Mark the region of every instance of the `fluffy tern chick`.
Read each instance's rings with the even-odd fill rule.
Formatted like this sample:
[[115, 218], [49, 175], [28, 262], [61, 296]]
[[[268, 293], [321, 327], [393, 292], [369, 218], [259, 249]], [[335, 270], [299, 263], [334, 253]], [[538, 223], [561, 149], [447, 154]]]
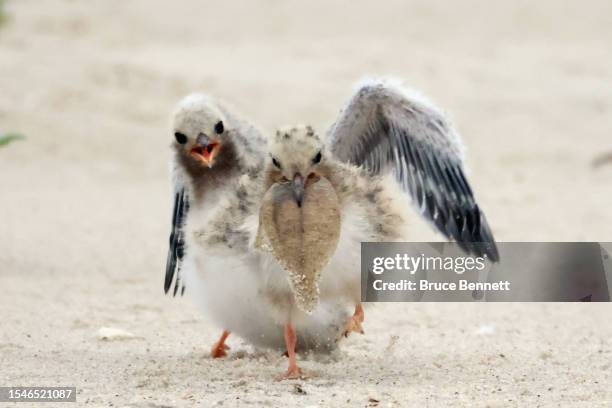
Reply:
[[[273, 215], [260, 217], [262, 235], [268, 235], [268, 242], [263, 238], [261, 248], [266, 249], [285, 270], [293, 296], [288, 303], [277, 302], [278, 309], [289, 310], [284, 328], [290, 364], [284, 378], [301, 376], [293, 349], [297, 341], [292, 322], [315, 307], [317, 301], [326, 302], [330, 299], [355, 304], [355, 311], [344, 327], [344, 334], [354, 331], [363, 332], [364, 311], [360, 301], [360, 243], [366, 241], [405, 241], [419, 239], [410, 234], [409, 224], [417, 213], [450, 239], [454, 239], [466, 252], [486, 257], [495, 263], [499, 258], [496, 245], [483, 212], [476, 203], [463, 169], [462, 145], [459, 136], [439, 110], [423, 98], [388, 80], [375, 80], [362, 83], [329, 131], [327, 149], [310, 127], [296, 127], [279, 132], [270, 150], [271, 157], [266, 170], [268, 187], [273, 191], [264, 200], [262, 211], [270, 207]], [[305, 205], [304, 199], [309, 180], [324, 179], [333, 190], [315, 198], [310, 205], [317, 208], [321, 214], [340, 212], [340, 235], [329, 240], [315, 219], [309, 219], [306, 209], [296, 210]], [[303, 238], [310, 229], [316, 230], [320, 240], [331, 246], [331, 258], [324, 257], [315, 265], [323, 270], [304, 271], [304, 253], [310, 253], [309, 240]], [[281, 238], [290, 230], [306, 249], [296, 251]], [[274, 187], [291, 183], [295, 205], [288, 209], [286, 188]], [[336, 219], [332, 217], [328, 229], [336, 231]], [[296, 274], [306, 288], [296, 285]], [[294, 265], [302, 262], [302, 270], [297, 271]], [[279, 279], [277, 290], [284, 290]]]
[[349, 316], [349, 308], [356, 306], [354, 315], [344, 323], [336, 333], [335, 341], [348, 330], [362, 332], [363, 309], [359, 303], [360, 293], [359, 253], [361, 241], [401, 239], [407, 214], [402, 195], [393, 196], [394, 186], [387, 188], [383, 177], [370, 177], [363, 171], [333, 157], [309, 125], [279, 129], [270, 147], [270, 158], [264, 172], [266, 193], [262, 200], [259, 229], [256, 246], [267, 254], [263, 258], [269, 273], [275, 277], [269, 280], [262, 294], [270, 306], [270, 312], [277, 319], [285, 318], [284, 333], [289, 360], [288, 368], [281, 378], [296, 378], [304, 374], [297, 364], [295, 349], [302, 339], [293, 326], [301, 326], [320, 305], [336, 305], [339, 315]]
[[[184, 290], [223, 331], [218, 341], [212, 346], [212, 357], [226, 356], [226, 341], [231, 331], [255, 346], [284, 350], [283, 325], [286, 319], [274, 313], [267, 298], [261, 293], [268, 293], [269, 282], [281, 277], [287, 286], [286, 294], [291, 295], [287, 282], [280, 267], [265, 260], [254, 246], [257, 230], [259, 209], [265, 189], [265, 178], [262, 170], [267, 154], [268, 140], [247, 123], [239, 119], [215, 100], [205, 95], [195, 94], [185, 98], [179, 103], [174, 116], [174, 141], [173, 180], [175, 203], [166, 274], [165, 292], [180, 293]], [[335, 340], [349, 314], [334, 303], [321, 302], [312, 314], [296, 323], [295, 327], [300, 336], [299, 349], [329, 351], [336, 347]]]
[[[224, 330], [218, 342], [213, 346], [212, 357], [225, 356], [226, 343], [231, 323], [242, 318], [243, 312], [234, 308], [232, 295], [238, 297], [240, 293], [232, 292], [227, 296], [218, 296], [234, 278], [225, 272], [230, 265], [226, 265], [198, 243], [193, 232], [205, 229], [213, 222], [214, 213], [225, 200], [236, 195], [237, 182], [242, 175], [260, 172], [265, 158], [266, 140], [255, 128], [234, 115], [214, 99], [204, 94], [192, 94], [181, 100], [178, 104], [173, 117], [173, 145], [174, 155], [172, 163], [174, 205], [164, 287], [166, 294], [170, 291], [175, 295], [187, 291], [211, 316]], [[234, 267], [247, 268], [248, 261], [241, 258]], [[236, 247], [237, 255], [244, 255], [247, 251], [246, 246]], [[218, 279], [206, 280], [210, 273]], [[209, 300], [216, 307], [209, 307]]]

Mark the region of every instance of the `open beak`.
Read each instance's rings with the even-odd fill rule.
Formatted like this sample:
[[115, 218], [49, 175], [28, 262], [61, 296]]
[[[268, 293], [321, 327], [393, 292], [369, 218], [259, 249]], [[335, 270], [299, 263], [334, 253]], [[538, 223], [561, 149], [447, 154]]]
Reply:
[[196, 142], [190, 151], [191, 156], [201, 161], [205, 165], [210, 168], [213, 166], [215, 158], [219, 151], [220, 147], [220, 141], [217, 139], [212, 139], [202, 133], [197, 136]]
[[294, 177], [292, 182], [292, 186], [294, 197], [299, 208], [300, 207], [301, 207], [303, 201], [304, 193], [304, 180], [302, 176], [298, 173], [296, 173]]

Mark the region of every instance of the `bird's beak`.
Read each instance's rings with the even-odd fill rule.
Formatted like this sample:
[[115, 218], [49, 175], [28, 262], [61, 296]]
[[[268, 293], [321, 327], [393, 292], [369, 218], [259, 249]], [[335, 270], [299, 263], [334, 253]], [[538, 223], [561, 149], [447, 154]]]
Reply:
[[217, 139], [212, 139], [201, 132], [198, 136], [194, 145], [190, 151], [190, 155], [200, 161], [205, 165], [210, 168], [213, 166], [215, 158], [219, 151], [220, 147], [220, 141]]
[[301, 207], [303, 201], [304, 193], [304, 180], [302, 176], [298, 173], [296, 173], [294, 177], [292, 182], [292, 186], [294, 197], [299, 208], [300, 207]]

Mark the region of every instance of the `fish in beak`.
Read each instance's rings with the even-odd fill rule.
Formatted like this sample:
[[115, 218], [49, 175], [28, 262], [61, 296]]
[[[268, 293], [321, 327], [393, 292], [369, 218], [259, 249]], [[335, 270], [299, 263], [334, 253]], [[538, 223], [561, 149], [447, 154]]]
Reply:
[[[298, 308], [307, 313], [312, 313], [319, 301], [319, 283], [322, 271], [336, 250], [339, 239], [341, 222], [339, 200], [331, 183], [325, 178], [310, 182], [305, 186], [300, 174], [291, 182], [274, 183], [268, 190], [262, 200], [259, 223], [255, 247], [271, 253], [286, 272]], [[302, 196], [298, 201], [297, 194]]]

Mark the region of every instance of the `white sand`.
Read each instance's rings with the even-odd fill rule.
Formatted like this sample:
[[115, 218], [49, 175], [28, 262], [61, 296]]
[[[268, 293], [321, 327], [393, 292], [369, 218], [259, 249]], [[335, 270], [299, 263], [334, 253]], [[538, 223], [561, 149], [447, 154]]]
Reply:
[[[472, 184], [499, 240], [612, 240], [612, 164], [593, 171], [590, 160], [612, 147], [612, 3], [608, 1], [532, 2], [422, 2], [388, 1], [383, 8], [369, 2], [280, 1], [207, 4], [194, 0], [173, 6], [171, 1], [76, 1], [12, 0], [7, 5], [10, 22], [0, 29], [0, 131], [19, 130], [28, 138], [0, 150], [0, 385], [73, 385], [79, 388], [79, 405], [151, 407], [223, 404], [345, 406], [422, 406], [612, 406], [612, 310], [609, 304], [395, 304], [374, 307], [366, 316], [366, 335], [350, 337], [335, 360], [306, 360], [304, 366], [317, 375], [312, 380], [275, 383], [271, 379], [286, 366], [283, 356], [254, 350], [236, 338], [229, 338], [233, 354], [226, 360], [211, 360], [206, 353], [220, 330], [201, 317], [187, 299], [172, 299], [161, 294], [170, 206], [167, 167], [171, 137], [167, 119], [175, 101], [190, 90], [204, 90], [224, 99], [268, 130], [281, 123], [308, 122], [322, 130], [332, 121], [355, 80], [367, 73], [397, 75], [429, 95], [452, 114], [467, 143]], [[96, 334], [102, 326], [132, 332], [134, 340], [99, 341]], [[417, 239], [430, 239], [433, 234], [419, 224], [414, 231]]]

